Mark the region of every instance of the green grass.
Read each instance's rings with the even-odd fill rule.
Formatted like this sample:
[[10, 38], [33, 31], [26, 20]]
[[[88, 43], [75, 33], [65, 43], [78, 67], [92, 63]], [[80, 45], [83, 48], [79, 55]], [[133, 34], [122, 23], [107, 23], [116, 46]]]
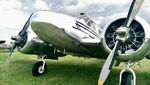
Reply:
[[[14, 52], [12, 56], [13, 56], [12, 61], [8, 64], [6, 65], [4, 61], [5, 61], [8, 55], [8, 53], [3, 51], [4, 52], [0, 51], [0, 85], [97, 85], [97, 81], [99, 76], [100, 71], [104, 62], [104, 60], [100, 60], [91, 58], [92, 59], [74, 57], [70, 56], [69, 55], [59, 59], [58, 61], [52, 60], [46, 60], [46, 61], [48, 68], [47, 73], [41, 76], [37, 77], [32, 76], [31, 69], [32, 71], [32, 65], [37, 61], [36, 56], [31, 55], [27, 55], [21, 54], [18, 52]], [[150, 85], [150, 61], [145, 59], [141, 61], [142, 68], [139, 68], [136, 64], [133, 68], [137, 75], [137, 85]], [[122, 68], [124, 67], [122, 63], [121, 66], [117, 67], [113, 67], [113, 69], [106, 82], [104, 85], [119, 85], [119, 74]]]

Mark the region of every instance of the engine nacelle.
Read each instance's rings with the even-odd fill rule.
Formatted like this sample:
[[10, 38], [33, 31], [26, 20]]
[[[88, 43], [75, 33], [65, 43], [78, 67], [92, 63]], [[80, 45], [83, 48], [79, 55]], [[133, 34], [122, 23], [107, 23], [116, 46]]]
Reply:
[[[150, 25], [143, 19], [139, 17], [136, 17], [134, 21], [131, 23], [129, 34], [129, 39], [125, 42], [120, 44], [122, 45], [119, 48], [118, 54], [120, 54], [117, 56], [117, 60], [124, 61], [129, 61], [134, 62], [144, 58], [145, 57], [146, 57], [150, 49]], [[126, 19], [127, 18], [118, 18], [114, 20], [109, 22], [104, 28], [103, 40], [103, 44], [104, 48], [106, 51], [106, 52], [110, 53], [114, 46], [116, 41], [116, 30], [121, 26], [123, 26]]]
[[62, 57], [60, 56], [64, 56], [66, 55], [62, 53], [64, 52], [58, 51], [57, 50], [55, 47], [56, 46], [50, 45], [41, 40], [34, 34], [32, 30], [31, 30], [27, 32], [22, 38], [20, 43], [18, 45], [17, 43], [17, 48], [21, 53], [26, 54], [42, 55], [45, 55], [45, 57], [43, 58], [48, 59], [58, 59], [58, 56]]
[[32, 38], [29, 42], [28, 40], [25, 44], [24, 42], [24, 46], [23, 44], [21, 48], [20, 46], [17, 47], [20, 52], [26, 54], [34, 54], [38, 55], [47, 54], [51, 52], [54, 52], [54, 47], [52, 46], [50, 46], [42, 41], [36, 37]]
[[17, 48], [21, 53], [28, 54], [34, 54], [39, 55], [52, 53], [53, 52], [54, 54], [54, 46], [51, 46], [47, 44], [38, 38], [34, 32], [29, 28], [28, 30], [23, 37], [22, 36], [20, 40], [19, 38], [20, 42], [17, 44]]

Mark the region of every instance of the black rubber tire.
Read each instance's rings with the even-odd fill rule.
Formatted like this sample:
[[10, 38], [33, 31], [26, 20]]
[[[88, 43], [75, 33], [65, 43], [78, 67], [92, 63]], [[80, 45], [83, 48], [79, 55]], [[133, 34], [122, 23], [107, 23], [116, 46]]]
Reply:
[[38, 62], [37, 62], [33, 65], [32, 70], [33, 77], [34, 76], [39, 76], [44, 74], [45, 72], [46, 74], [47, 69], [47, 65], [45, 63], [44, 70], [41, 74], [39, 71], [40, 67], [44, 64], [42, 63], [44, 62], [40, 61]]
[[129, 72], [125, 72], [122, 74], [121, 85], [133, 85], [133, 80], [132, 82], [133, 78], [133, 75]]

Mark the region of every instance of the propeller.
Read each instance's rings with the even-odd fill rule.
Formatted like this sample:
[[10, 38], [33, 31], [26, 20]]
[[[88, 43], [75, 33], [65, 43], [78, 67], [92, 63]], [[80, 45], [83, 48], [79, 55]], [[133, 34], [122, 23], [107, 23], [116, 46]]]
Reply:
[[12, 36], [11, 39], [15, 41], [13, 42], [11, 48], [10, 53], [6, 60], [6, 63], [9, 63], [12, 57], [12, 55], [11, 57], [12, 53], [17, 46], [21, 46], [20, 45], [23, 41], [24, 40], [24, 36], [28, 35], [27, 34], [27, 30], [30, 24], [30, 20], [33, 14], [33, 12], [28, 19], [23, 27], [23, 29], [19, 32], [17, 36]]
[[115, 60], [116, 60], [116, 58], [119, 48], [121, 44], [121, 43], [125, 42], [128, 38], [130, 28], [129, 30], [129, 28], [131, 24], [139, 10], [144, 0], [133, 0], [128, 13], [124, 26], [119, 27], [116, 31], [117, 34], [116, 41], [115, 45], [113, 49], [107, 58], [104, 64], [99, 77], [98, 84], [99, 85], [103, 85], [109, 74], [111, 70]]

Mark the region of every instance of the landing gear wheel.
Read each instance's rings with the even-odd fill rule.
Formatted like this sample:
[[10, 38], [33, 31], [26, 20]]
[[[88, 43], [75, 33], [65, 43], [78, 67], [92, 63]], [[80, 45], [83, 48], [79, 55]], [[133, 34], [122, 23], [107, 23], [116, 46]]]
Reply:
[[129, 72], [125, 72], [122, 74], [121, 85], [133, 85], [133, 75]]
[[44, 68], [45, 69], [42, 69], [43, 63], [42, 61], [38, 61], [40, 62], [36, 62], [33, 66], [32, 71], [33, 76], [39, 76], [44, 74], [45, 72], [46, 74], [47, 69], [47, 65], [45, 63]]

